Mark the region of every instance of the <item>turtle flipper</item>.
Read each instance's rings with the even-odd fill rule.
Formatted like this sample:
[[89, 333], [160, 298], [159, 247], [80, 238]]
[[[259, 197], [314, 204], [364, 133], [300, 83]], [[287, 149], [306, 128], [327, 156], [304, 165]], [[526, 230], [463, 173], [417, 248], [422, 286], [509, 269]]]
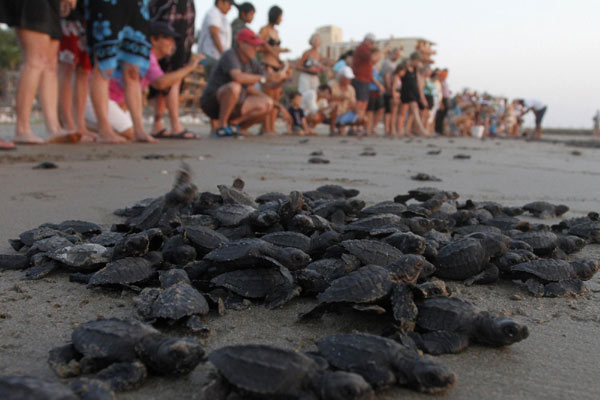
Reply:
[[268, 309], [273, 309], [278, 308], [282, 306], [301, 293], [301, 288], [294, 284], [286, 284], [278, 286], [270, 293], [265, 297], [265, 304]]
[[50, 351], [48, 361], [50, 368], [61, 378], [67, 378], [77, 376], [81, 373], [79, 360], [83, 357], [75, 348], [72, 344], [56, 347]]
[[585, 284], [580, 280], [566, 280], [557, 282], [553, 282], [545, 285], [544, 290], [544, 297], [561, 297], [571, 295], [577, 295], [583, 293], [585, 290]]
[[106, 382], [115, 392], [125, 391], [137, 388], [147, 379], [147, 370], [144, 364], [138, 361], [134, 362], [129, 362], [115, 363], [104, 369], [96, 375], [96, 379]]
[[498, 267], [490, 263], [487, 268], [480, 273], [464, 281], [465, 286], [471, 286], [477, 284], [488, 284], [495, 283], [499, 278], [499, 271]]
[[469, 337], [448, 331], [437, 331], [435, 332], [429, 332], [421, 334], [412, 332], [408, 333], [408, 334], [415, 342], [418, 348], [427, 353], [432, 355], [451, 354], [460, 353], [469, 346]]

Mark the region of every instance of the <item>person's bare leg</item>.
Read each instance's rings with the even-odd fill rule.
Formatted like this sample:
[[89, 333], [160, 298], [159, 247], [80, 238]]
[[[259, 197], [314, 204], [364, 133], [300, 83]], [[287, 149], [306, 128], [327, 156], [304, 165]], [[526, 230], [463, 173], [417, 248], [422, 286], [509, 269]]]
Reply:
[[407, 111], [408, 111], [409, 105], [404, 103], [401, 103], [399, 107], [399, 113], [397, 121], [396, 129], [397, 135], [401, 137], [405, 136], [405, 131], [404, 127], [406, 115]]
[[374, 115], [373, 130], [373, 135], [377, 134], [376, 133], [377, 127], [379, 123], [384, 115], [384, 111], [386, 111], [382, 108], [377, 111], [376, 111]]
[[97, 139], [97, 135], [88, 130], [85, 118], [85, 111], [87, 99], [89, 91], [89, 83], [90, 71], [80, 67], [76, 69], [75, 76], [75, 86], [74, 95], [75, 109], [76, 131], [82, 134], [81, 142], [93, 142]]
[[414, 119], [414, 121], [418, 128], [420, 135], [425, 136], [427, 136], [427, 132], [426, 132], [420, 117], [418, 103], [414, 102], [410, 104], [410, 108]]
[[152, 143], [156, 143], [159, 141], [147, 133], [143, 124], [143, 112], [142, 91], [140, 83], [140, 77], [138, 67], [128, 64], [124, 64], [123, 69], [123, 77], [125, 89], [125, 101], [131, 116], [134, 127], [134, 140], [138, 142]]
[[[46, 128], [47, 140], [52, 142], [70, 132], [61, 128], [58, 113], [58, 93], [59, 89], [58, 82], [58, 54], [60, 42], [57, 40], [51, 40], [46, 50], [46, 66], [41, 76], [39, 96], [45, 121]], [[67, 138], [66, 142], [72, 141]]]
[[155, 108], [153, 125], [151, 131], [153, 136], [157, 134], [164, 130], [163, 119], [163, 115], [166, 108], [166, 102], [165, 98], [162, 93], [157, 93], [154, 99], [154, 104]]
[[217, 99], [219, 102], [219, 119], [218, 123], [217, 128], [223, 128], [229, 125], [229, 119], [234, 109], [241, 94], [242, 89], [241, 85], [235, 82], [231, 82], [218, 89], [217, 94]]
[[34, 101], [45, 66], [46, 50], [50, 43], [50, 39], [49, 35], [22, 29], [15, 29], [21, 50], [23, 62], [17, 83], [16, 106], [17, 121], [14, 141], [18, 143], [43, 144], [44, 140], [32, 132], [30, 121], [30, 117]]
[[247, 98], [242, 105], [241, 110], [241, 116], [231, 121], [232, 123], [241, 125], [245, 130], [246, 129], [255, 124], [259, 123], [270, 116], [274, 108], [272, 98], [265, 95], [252, 95]]
[[68, 63], [60, 62], [58, 71], [59, 75], [59, 116], [62, 123], [65, 128], [70, 131], [76, 131], [76, 126], [73, 114], [73, 100], [74, 96], [73, 83], [73, 76], [74, 78], [76, 68], [74, 64]]
[[373, 130], [374, 120], [374, 112], [372, 111], [367, 111], [366, 114], [366, 126], [367, 134], [371, 135]]
[[334, 106], [330, 114], [330, 128], [329, 132], [330, 136], [332, 136], [336, 134], [336, 125], [338, 113], [338, 107]]
[[182, 82], [181, 79], [171, 87], [169, 92], [166, 98], [166, 106], [168, 110], [170, 119], [171, 131], [173, 134], [177, 134], [183, 132], [185, 128], [181, 125], [179, 118], [179, 97], [180, 89]]
[[98, 137], [98, 142], [114, 144], [126, 143], [126, 140], [118, 135], [112, 128], [108, 119], [109, 85], [109, 81], [108, 77], [112, 74], [112, 71], [104, 71], [104, 73], [99, 69], [97, 60], [92, 73], [90, 91], [90, 95], [97, 121]]

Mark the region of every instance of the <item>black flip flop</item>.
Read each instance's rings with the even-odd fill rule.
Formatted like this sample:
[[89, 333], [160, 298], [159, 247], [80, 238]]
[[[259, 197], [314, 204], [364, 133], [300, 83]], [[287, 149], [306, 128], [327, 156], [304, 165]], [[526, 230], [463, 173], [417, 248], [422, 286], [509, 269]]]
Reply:
[[186, 129], [183, 130], [183, 131], [176, 134], [169, 135], [164, 138], [167, 139], [176, 139], [191, 140], [195, 140], [200, 139], [200, 136]]
[[151, 135], [153, 138], [160, 139], [166, 139], [170, 137], [170, 135], [166, 135], [167, 131], [166, 129], [163, 129], [158, 132]]

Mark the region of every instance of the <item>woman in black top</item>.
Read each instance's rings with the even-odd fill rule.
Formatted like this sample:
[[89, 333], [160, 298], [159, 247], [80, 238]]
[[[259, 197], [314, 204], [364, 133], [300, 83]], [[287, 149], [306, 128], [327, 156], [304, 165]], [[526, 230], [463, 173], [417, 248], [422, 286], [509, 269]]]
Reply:
[[59, 141], [63, 138], [67, 138], [61, 130], [58, 115], [58, 81], [57, 76], [59, 41], [61, 37], [60, 16], [66, 16], [76, 5], [76, 0], [1, 0], [0, 5], [0, 21], [14, 28], [21, 47], [23, 62], [17, 85], [16, 104], [17, 121], [14, 142], [25, 144], [43, 144], [44, 140], [32, 132], [30, 121], [30, 116], [34, 101], [39, 88], [39, 96], [44, 115], [47, 136], [50, 142]]
[[411, 56], [405, 73], [402, 78], [401, 97], [400, 115], [398, 117], [398, 122], [397, 129], [399, 136], [405, 136], [405, 129], [404, 125], [407, 112], [410, 111], [407, 126], [407, 135], [411, 135], [412, 124], [413, 120], [417, 125], [419, 132], [422, 136], [426, 136], [426, 132], [420, 117], [419, 108], [419, 102], [422, 96], [419, 89], [418, 78], [418, 68], [420, 64], [420, 54], [415, 52]]

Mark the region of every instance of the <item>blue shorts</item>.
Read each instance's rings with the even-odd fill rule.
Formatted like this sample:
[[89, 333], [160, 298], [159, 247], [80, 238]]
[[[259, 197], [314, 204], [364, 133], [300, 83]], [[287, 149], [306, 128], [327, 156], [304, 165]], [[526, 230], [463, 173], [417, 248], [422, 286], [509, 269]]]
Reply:
[[348, 112], [344, 114], [337, 117], [336, 122], [337, 125], [341, 125], [341, 126], [354, 124], [356, 123], [358, 119], [358, 115], [356, 113], [352, 112]]

